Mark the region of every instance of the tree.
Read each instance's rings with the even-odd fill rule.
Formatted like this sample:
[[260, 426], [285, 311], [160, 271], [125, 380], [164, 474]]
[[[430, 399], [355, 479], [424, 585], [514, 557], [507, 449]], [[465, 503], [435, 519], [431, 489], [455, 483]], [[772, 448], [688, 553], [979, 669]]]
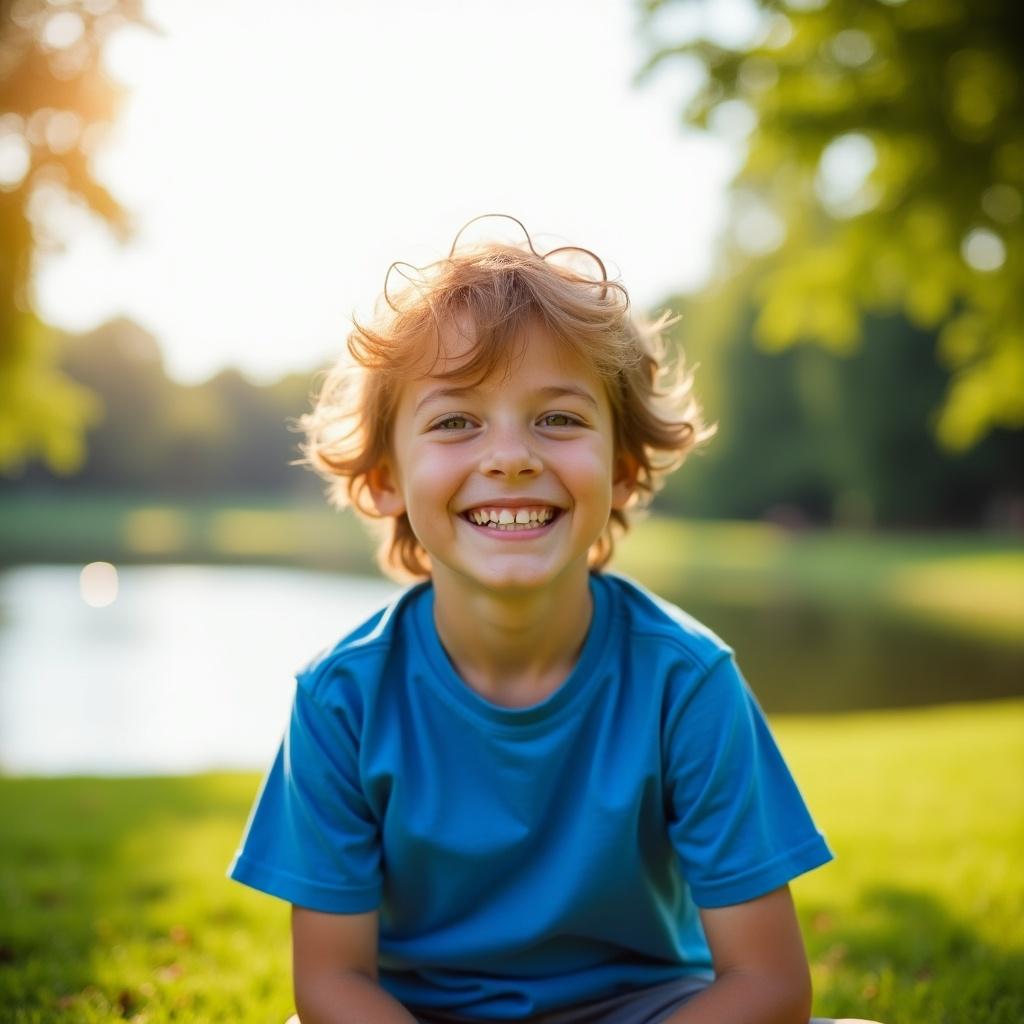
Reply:
[[0, 479], [0, 496], [8, 489], [35, 489], [56, 495], [98, 490], [176, 499], [205, 494], [234, 495], [272, 494], [318, 495], [323, 484], [308, 468], [296, 466], [301, 436], [294, 423], [309, 407], [313, 370], [291, 373], [268, 385], [256, 385], [235, 368], [226, 368], [201, 384], [185, 385], [167, 376], [156, 337], [132, 321], [119, 317], [81, 335], [60, 336], [60, 367], [72, 382], [95, 395], [105, 411], [102, 420], [88, 427], [86, 453], [73, 477], [57, 476], [43, 464], [30, 464], [15, 482]]
[[916, 329], [936, 332], [938, 358], [951, 377], [934, 426], [940, 442], [949, 450], [966, 450], [996, 427], [1024, 428], [1024, 88], [1024, 7], [1004, 0], [756, 0], [760, 29], [741, 45], [698, 29], [681, 41], [658, 38], [667, 8], [700, 10], [694, 0], [645, 0], [654, 40], [646, 70], [685, 63], [702, 69], [703, 78], [682, 114], [686, 123], [703, 128], [750, 120], [745, 158], [733, 184], [733, 214], [726, 261], [749, 277], [757, 311], [754, 334], [764, 348], [777, 351], [803, 340], [817, 342], [840, 354], [858, 346], [868, 316], [902, 313]]
[[39, 455], [55, 470], [70, 471], [83, 459], [83, 431], [100, 413], [96, 397], [59, 371], [54, 333], [32, 311], [30, 289], [35, 259], [39, 252], [60, 247], [49, 214], [55, 204], [69, 201], [82, 204], [123, 239], [130, 232], [127, 214], [94, 176], [89, 161], [119, 106], [123, 91], [104, 74], [100, 63], [104, 44], [111, 34], [129, 23], [152, 28], [142, 13], [141, 0], [0, 0], [0, 472], [16, 469], [28, 458]]
[[[862, 527], [992, 527], [1019, 522], [1024, 483], [1024, 432], [997, 428], [968, 450], [952, 453], [939, 448], [930, 423], [948, 384], [948, 375], [934, 360], [934, 332], [909, 328], [902, 316], [867, 316], [863, 343], [841, 359], [819, 345], [796, 345], [774, 353], [752, 343], [751, 328], [756, 312], [742, 281], [730, 280], [724, 296], [677, 299], [668, 305], [681, 313], [681, 321], [671, 329], [673, 339], [697, 365], [695, 387], [709, 420], [718, 424], [716, 436], [671, 477], [657, 507], [690, 517], [769, 518], [792, 524], [806, 522]], [[718, 321], [707, 314], [725, 309], [729, 312], [735, 328], [723, 337]]]

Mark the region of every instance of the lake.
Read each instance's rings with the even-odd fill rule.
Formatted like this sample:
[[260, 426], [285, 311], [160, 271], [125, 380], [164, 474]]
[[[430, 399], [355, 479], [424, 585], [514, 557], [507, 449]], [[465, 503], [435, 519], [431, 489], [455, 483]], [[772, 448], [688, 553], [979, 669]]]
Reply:
[[[265, 768], [276, 749], [287, 718], [296, 670], [399, 591], [397, 585], [378, 579], [259, 567], [189, 566], [137, 566], [84, 581], [77, 567], [33, 566], [0, 572], [0, 772], [33, 774], [141, 774]], [[695, 598], [687, 608], [730, 641], [761, 703], [770, 712], [834, 711], [1016, 696], [1024, 692], [1024, 655], [1019, 648], [996, 647], [912, 625], [872, 617], [869, 611], [837, 611], [818, 606], [729, 607]]]
[[350, 578], [271, 568], [196, 566], [144, 566], [119, 569], [117, 599], [105, 607], [90, 607], [83, 599], [78, 568], [41, 566], [15, 569], [0, 574], [0, 770], [19, 773], [179, 773], [218, 768], [265, 768], [283, 732], [293, 690], [294, 672], [399, 590], [396, 585], [370, 578]]

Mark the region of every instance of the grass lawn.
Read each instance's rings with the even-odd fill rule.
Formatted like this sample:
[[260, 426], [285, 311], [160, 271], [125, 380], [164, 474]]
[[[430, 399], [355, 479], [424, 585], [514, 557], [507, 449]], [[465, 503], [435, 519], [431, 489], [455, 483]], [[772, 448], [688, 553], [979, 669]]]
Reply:
[[[827, 717], [775, 718], [776, 733], [839, 860], [795, 883], [816, 985], [816, 1013], [872, 1016], [889, 1024], [1019, 1024], [1024, 1018], [1024, 877], [1019, 866], [1024, 843], [1024, 700], [997, 704]], [[178, 1021], [280, 1024], [291, 1010], [287, 907], [223, 879], [259, 779], [250, 775], [206, 775], [194, 777], [119, 779], [0, 779], [0, 1019], [3, 1023], [134, 1021], [138, 1024]]]
[[1024, 545], [1019, 538], [978, 533], [876, 533], [836, 530], [793, 532], [764, 522], [687, 521], [654, 517], [641, 524], [621, 542], [617, 563], [657, 592], [682, 603], [687, 589], [706, 594], [727, 603], [768, 607], [781, 598], [791, 597], [837, 607], [870, 606], [893, 618], [922, 621], [996, 644], [1024, 645]]

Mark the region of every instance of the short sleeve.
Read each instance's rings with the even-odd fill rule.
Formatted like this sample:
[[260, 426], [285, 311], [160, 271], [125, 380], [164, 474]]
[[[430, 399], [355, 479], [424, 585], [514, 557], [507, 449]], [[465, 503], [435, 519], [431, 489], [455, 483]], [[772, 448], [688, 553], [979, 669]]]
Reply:
[[241, 845], [229, 869], [228, 877], [301, 906], [325, 912], [358, 913], [375, 909], [380, 903], [381, 887], [379, 830], [360, 786], [358, 734], [343, 710], [320, 705], [300, 676], [286, 733], [254, 806]]
[[690, 690], [680, 687], [668, 706], [664, 730], [667, 810], [670, 835], [695, 902], [702, 907], [718, 907], [751, 900], [832, 859], [832, 853], [816, 827], [758, 705], [730, 654], [719, 659]]

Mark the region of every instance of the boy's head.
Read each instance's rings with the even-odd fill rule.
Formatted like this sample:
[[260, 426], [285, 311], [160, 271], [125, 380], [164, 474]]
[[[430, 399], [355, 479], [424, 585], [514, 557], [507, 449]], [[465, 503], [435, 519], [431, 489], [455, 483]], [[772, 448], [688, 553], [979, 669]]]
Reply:
[[499, 386], [514, 374], [531, 339], [539, 338], [565, 356], [565, 365], [585, 368], [605, 391], [616, 465], [628, 467], [630, 499], [616, 501], [603, 512], [604, 528], [588, 552], [591, 567], [602, 567], [612, 555], [614, 533], [628, 528], [627, 507], [643, 507], [686, 454], [712, 432], [703, 426], [688, 380], [665, 365], [662, 332], [668, 316], [648, 326], [630, 318], [628, 295], [620, 283], [606, 280], [602, 262], [585, 250], [570, 250], [593, 261], [597, 273], [590, 274], [558, 261], [569, 249], [539, 255], [528, 240], [524, 247], [493, 243], [456, 252], [427, 268], [396, 296], [388, 283], [373, 324], [356, 323], [348, 339], [348, 355], [328, 375], [313, 412], [302, 418], [307, 462], [329, 481], [332, 500], [387, 524], [378, 552], [382, 567], [393, 574], [422, 577], [430, 574], [430, 561], [404, 507], [392, 512], [375, 500], [374, 485], [382, 467], [394, 462], [396, 414], [408, 384], [430, 381], [445, 387]]

